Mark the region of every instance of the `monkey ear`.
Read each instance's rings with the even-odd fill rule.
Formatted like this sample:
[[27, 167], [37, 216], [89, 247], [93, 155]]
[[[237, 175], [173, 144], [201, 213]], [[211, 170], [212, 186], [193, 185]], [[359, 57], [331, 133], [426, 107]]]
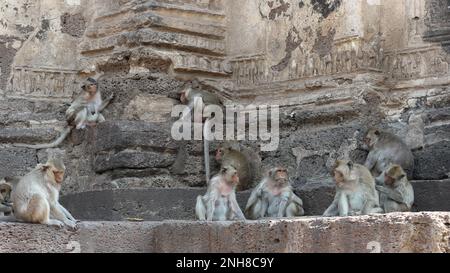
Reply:
[[400, 175], [398, 179], [400, 180], [404, 178], [406, 176], [403, 174], [401, 175]]

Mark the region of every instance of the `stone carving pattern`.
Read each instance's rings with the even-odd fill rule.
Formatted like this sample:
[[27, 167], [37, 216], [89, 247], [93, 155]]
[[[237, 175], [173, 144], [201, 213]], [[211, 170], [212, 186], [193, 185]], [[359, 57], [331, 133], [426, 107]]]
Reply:
[[45, 98], [49, 97], [58, 98], [70, 97], [77, 91], [79, 87], [76, 81], [77, 73], [79, 71], [51, 68], [16, 67], [13, 70], [10, 90], [16, 95], [25, 95], [29, 97], [40, 97]]

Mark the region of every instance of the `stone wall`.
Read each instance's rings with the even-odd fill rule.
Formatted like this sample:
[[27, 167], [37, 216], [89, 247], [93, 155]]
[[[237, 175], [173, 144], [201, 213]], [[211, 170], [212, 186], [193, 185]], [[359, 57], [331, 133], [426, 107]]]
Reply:
[[[187, 82], [196, 80], [198, 87], [214, 92], [233, 102], [244, 104], [276, 104], [281, 106], [281, 134], [280, 147], [276, 152], [261, 152], [264, 167], [282, 163], [289, 168], [297, 188], [330, 184], [329, 169], [335, 159], [347, 157], [362, 163], [367, 153], [360, 145], [363, 132], [370, 126], [381, 126], [403, 137], [414, 151], [416, 162], [415, 179], [426, 180], [447, 179], [450, 174], [450, 110], [448, 30], [450, 17], [446, 0], [414, 0], [408, 1], [360, 0], [253, 0], [249, 1], [227, 0], [114, 0], [16, 1], [5, 0], [0, 5], [0, 162], [0, 176], [23, 175], [29, 169], [52, 153], [63, 153], [69, 169], [63, 193], [83, 192], [94, 189], [170, 187], [204, 187], [202, 145], [199, 141], [177, 142], [170, 138], [171, 108], [177, 101], [176, 92]], [[48, 142], [55, 138], [65, 125], [64, 114], [67, 104], [80, 89], [80, 82], [88, 76], [98, 77], [103, 95], [116, 94], [115, 102], [104, 112], [108, 122], [92, 129], [74, 132], [60, 149], [35, 150], [12, 147], [12, 143], [35, 143]], [[258, 142], [244, 140], [243, 145], [256, 149]]]

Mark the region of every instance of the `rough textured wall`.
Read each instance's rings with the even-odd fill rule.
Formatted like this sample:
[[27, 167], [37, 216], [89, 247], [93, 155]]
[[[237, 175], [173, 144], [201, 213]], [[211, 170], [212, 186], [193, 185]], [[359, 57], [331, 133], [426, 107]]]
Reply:
[[[78, 65], [79, 55], [77, 50], [80, 34], [84, 33], [86, 22], [83, 6], [87, 6], [86, 1], [23, 1], [13, 1], [5, 0], [0, 5], [1, 22], [0, 31], [0, 64], [1, 68], [0, 77], [0, 135], [1, 143], [34, 142], [50, 141], [59, 133], [53, 129], [64, 125], [63, 116], [66, 106], [62, 103], [67, 103], [78, 90]], [[38, 160], [38, 152], [31, 150], [14, 148], [9, 145], [2, 145], [0, 171], [2, 176], [22, 175], [31, 167], [35, 166]], [[75, 22], [72, 18], [78, 18]]]
[[[249, 1], [199, 0], [120, 0], [10, 1], [0, 3], [0, 126], [0, 176], [21, 175], [51, 153], [64, 153], [68, 167], [67, 182], [62, 191], [66, 193], [108, 188], [191, 187], [204, 186], [202, 144], [198, 141], [182, 143], [170, 139], [171, 107], [177, 103], [176, 91], [187, 82], [196, 79], [198, 87], [217, 93], [232, 101], [245, 104], [277, 104], [281, 106], [281, 143], [278, 151], [260, 153], [265, 167], [282, 163], [291, 170], [296, 187], [317, 189], [329, 182], [329, 168], [335, 159], [348, 157], [362, 163], [367, 153], [360, 145], [363, 132], [375, 124], [404, 137], [414, 151], [417, 166], [414, 178], [427, 180], [449, 178], [450, 108], [448, 34], [449, 15], [445, 0], [390, 1], [384, 0], [345, 1], [335, 0], [253, 0]], [[79, 82], [88, 76], [98, 77], [103, 95], [116, 94], [115, 102], [104, 112], [108, 122], [90, 130], [73, 132], [61, 148], [37, 151], [11, 147], [14, 142], [38, 143], [53, 140], [65, 124], [63, 115], [69, 101], [79, 90]], [[248, 141], [241, 143], [256, 150], [257, 143]]]

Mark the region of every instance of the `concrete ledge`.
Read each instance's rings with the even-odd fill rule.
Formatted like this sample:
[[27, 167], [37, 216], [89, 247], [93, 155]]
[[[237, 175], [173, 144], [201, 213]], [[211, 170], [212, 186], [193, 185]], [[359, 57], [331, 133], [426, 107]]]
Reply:
[[128, 222], [82, 222], [78, 231], [72, 231], [39, 225], [15, 223], [0, 223], [0, 252], [69, 252], [71, 242], [75, 246], [79, 243], [81, 252], [231, 252], [363, 252], [369, 252], [368, 243], [379, 244], [382, 252], [450, 252], [450, 212], [423, 212], [421, 213], [398, 213], [383, 215], [337, 218], [319, 218], [315, 217], [281, 220], [274, 220], [239, 222], [211, 222], [174, 221], [134, 223]]
[[[77, 219], [89, 221], [122, 221], [129, 217], [145, 219], [147, 221], [180, 220], [194, 220], [194, 210], [196, 197], [205, 193], [207, 188], [174, 188], [168, 189], [153, 188], [149, 189], [125, 189], [94, 191], [84, 192], [60, 197], [62, 203]], [[450, 180], [442, 180], [440, 181], [412, 181], [415, 193], [415, 204], [412, 211], [450, 211]], [[334, 197], [334, 185], [328, 184], [314, 183], [294, 190], [301, 197], [304, 203], [304, 208], [307, 216], [321, 215], [331, 203]], [[245, 191], [237, 194], [237, 198], [241, 208], [245, 208], [248, 199], [251, 191]]]

